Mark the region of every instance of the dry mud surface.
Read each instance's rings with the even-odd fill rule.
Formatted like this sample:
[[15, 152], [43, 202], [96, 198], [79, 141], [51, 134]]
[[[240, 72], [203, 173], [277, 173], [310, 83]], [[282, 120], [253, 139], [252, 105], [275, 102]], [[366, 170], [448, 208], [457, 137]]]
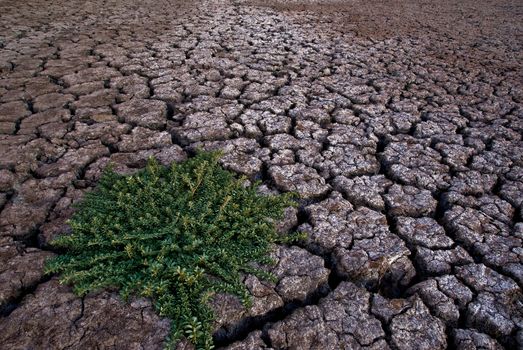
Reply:
[[[225, 150], [224, 167], [264, 182], [263, 191], [297, 191], [303, 196], [299, 210], [288, 210], [280, 231], [303, 230], [309, 238], [299, 246], [275, 248], [275, 285], [245, 275], [245, 282], [255, 298], [253, 308], [246, 311], [235, 297], [219, 294], [212, 302], [217, 315], [215, 341], [220, 349], [514, 349], [523, 347], [523, 140], [522, 6], [520, 1], [308, 1], [122, 1], [0, 1], [0, 349], [161, 349], [170, 321], [157, 318], [148, 301], [139, 299], [125, 305], [112, 291], [77, 298], [53, 277], [42, 276], [43, 261], [56, 253], [49, 243], [55, 235], [66, 231], [73, 204], [94, 187], [104, 167], [111, 162], [119, 172], [130, 173], [142, 167], [150, 155], [165, 163], [186, 159], [197, 147]], [[192, 348], [181, 342], [178, 349]]]

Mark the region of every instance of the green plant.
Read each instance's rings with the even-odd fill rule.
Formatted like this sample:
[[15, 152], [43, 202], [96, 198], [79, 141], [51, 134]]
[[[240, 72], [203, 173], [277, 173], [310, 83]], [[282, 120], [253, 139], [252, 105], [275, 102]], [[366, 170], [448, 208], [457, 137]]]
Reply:
[[268, 256], [272, 244], [281, 240], [274, 227], [274, 221], [282, 217], [284, 208], [295, 204], [291, 195], [265, 196], [257, 194], [257, 184], [244, 187], [245, 179], [239, 179], [218, 165], [219, 155], [215, 153], [201, 153], [184, 162], [165, 167], [150, 159], [146, 168], [131, 176], [121, 176], [109, 170], [105, 172], [96, 190], [87, 194], [70, 221], [72, 234], [59, 237], [52, 243], [66, 252], [49, 261], [45, 268], [48, 273], [61, 273], [61, 283], [72, 284], [76, 293], [80, 295], [106, 288], [117, 288], [124, 299], [137, 295], [151, 298], [158, 313], [173, 320], [167, 347], [172, 347], [183, 335], [199, 348], [212, 349], [212, 329], [213, 313], [207, 302], [215, 292], [237, 294], [248, 308], [251, 296], [241, 281], [241, 274], [250, 273], [264, 279], [274, 278], [258, 267], [271, 262]]

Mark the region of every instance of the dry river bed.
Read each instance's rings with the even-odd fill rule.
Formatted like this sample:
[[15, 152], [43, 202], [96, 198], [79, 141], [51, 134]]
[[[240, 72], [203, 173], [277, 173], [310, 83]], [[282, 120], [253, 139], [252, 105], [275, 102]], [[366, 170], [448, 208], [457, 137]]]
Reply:
[[[265, 193], [295, 191], [301, 194], [299, 209], [289, 209], [278, 230], [307, 232], [307, 239], [296, 246], [279, 246], [274, 249], [276, 284], [245, 275], [244, 281], [254, 297], [253, 308], [246, 309], [231, 295], [217, 295], [212, 302], [216, 315], [215, 346], [230, 350], [273, 349], [523, 349], [523, 54], [523, 6], [520, 0], [485, 1], [363, 0], [346, 1], [154, 0], [0, 1], [0, 349], [161, 349], [170, 321], [157, 317], [147, 299], [136, 299], [125, 305], [114, 292], [107, 291], [78, 298], [54, 277], [43, 276], [43, 261], [57, 253], [49, 241], [69, 229], [66, 222], [73, 212], [73, 205], [95, 186], [104, 168], [111, 162], [121, 174], [142, 168], [150, 155], [167, 164], [185, 159], [198, 148], [224, 150], [223, 167], [262, 182]], [[180, 342], [177, 349], [192, 349], [188, 343]]]

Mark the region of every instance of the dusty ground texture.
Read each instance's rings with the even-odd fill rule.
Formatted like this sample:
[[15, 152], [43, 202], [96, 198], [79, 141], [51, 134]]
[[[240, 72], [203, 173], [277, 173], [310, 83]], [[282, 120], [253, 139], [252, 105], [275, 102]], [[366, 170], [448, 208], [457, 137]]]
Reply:
[[69, 231], [65, 220], [73, 213], [72, 205], [96, 184], [102, 170], [111, 162], [119, 172], [129, 173], [144, 166], [146, 158], [153, 155], [166, 164], [187, 158], [198, 148], [225, 150], [224, 167], [264, 182], [263, 191], [297, 191], [303, 196], [299, 210], [289, 210], [280, 231], [303, 230], [309, 238], [299, 246], [274, 248], [276, 285], [245, 275], [245, 282], [255, 298], [253, 307], [247, 311], [231, 296], [218, 294], [212, 302], [217, 315], [215, 339], [217, 346], [229, 349], [509, 349], [523, 348], [523, 69], [523, 9], [520, 1], [326, 1], [269, 1], [225, 0], [188, 2], [123, 0], [19, 1], [0, 0], [0, 349], [161, 349], [170, 321], [159, 319], [145, 299], [125, 304], [110, 290], [80, 299], [41, 271], [45, 259], [57, 253], [49, 242], [58, 234]]

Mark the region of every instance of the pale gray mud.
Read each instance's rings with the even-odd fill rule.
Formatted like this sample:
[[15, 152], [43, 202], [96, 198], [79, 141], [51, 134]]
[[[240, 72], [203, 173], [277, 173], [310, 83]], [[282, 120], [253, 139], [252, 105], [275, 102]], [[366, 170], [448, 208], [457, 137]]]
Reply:
[[[252, 308], [247, 310], [231, 295], [217, 295], [211, 303], [217, 314], [215, 340], [217, 347], [232, 349], [523, 349], [523, 138], [522, 2], [518, 1], [335, 1], [268, 1], [228, 0], [180, 2], [166, 0], [14, 1], [0, 0], [0, 349], [161, 349], [170, 323], [157, 317], [148, 301], [139, 299], [126, 304], [110, 291], [79, 298], [41, 270], [46, 259], [57, 253], [50, 242], [58, 234], [67, 232], [73, 204], [95, 186], [103, 169], [111, 162], [118, 172], [130, 173], [144, 166], [147, 158], [155, 155], [164, 165], [191, 156], [197, 148], [224, 150], [223, 166], [263, 183], [262, 191], [296, 191], [302, 195], [299, 210], [288, 210], [279, 231], [302, 230], [309, 237], [298, 246], [274, 248], [275, 266], [269, 267], [279, 281], [272, 284], [245, 275], [245, 283], [255, 298]], [[182, 341], [177, 348], [192, 348]]]

